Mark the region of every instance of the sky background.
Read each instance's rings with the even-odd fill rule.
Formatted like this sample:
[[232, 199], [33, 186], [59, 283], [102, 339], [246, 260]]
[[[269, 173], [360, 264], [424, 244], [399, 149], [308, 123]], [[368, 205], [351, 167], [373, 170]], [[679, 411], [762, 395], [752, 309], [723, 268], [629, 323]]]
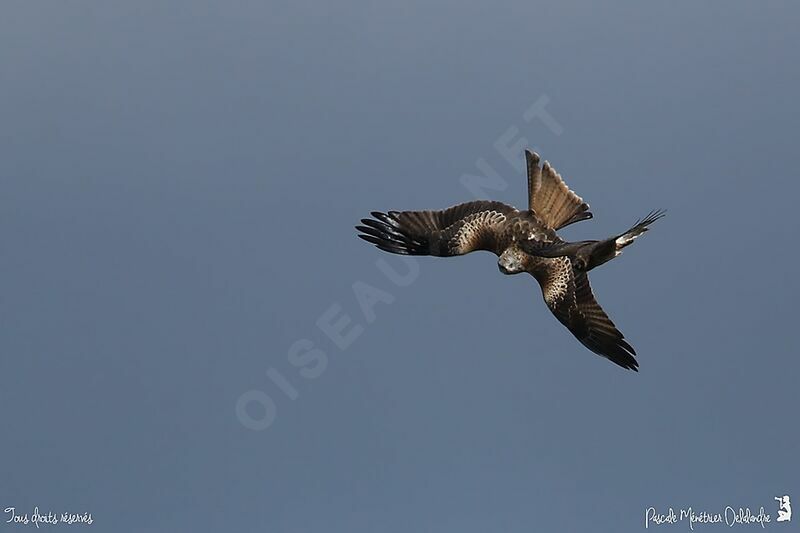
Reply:
[[[95, 531], [442, 532], [643, 531], [646, 507], [723, 511], [726, 505], [777, 512], [776, 495], [790, 494], [799, 505], [797, 246], [800, 6], [789, 2], [609, 2], [361, 1], [4, 2], [0, 29], [0, 509], [92, 512]], [[508, 186], [485, 189], [485, 197], [525, 207], [525, 177], [495, 146], [526, 138], [591, 206], [596, 218], [563, 231], [570, 240], [601, 238], [620, 232], [655, 207], [670, 213], [620, 258], [591, 273], [596, 297], [640, 354], [641, 373], [627, 372], [586, 350], [550, 314], [532, 277], [502, 275], [488, 252], [453, 259], [419, 258], [413, 281], [398, 287], [376, 264], [380, 258], [402, 275], [409, 265], [358, 240], [353, 226], [371, 210], [438, 209], [475, 198], [462, 177], [476, 174], [482, 158]], [[328, 323], [344, 320], [353, 339], [342, 349], [316, 323], [329, 311]], [[365, 316], [352, 287], [383, 290], [370, 318]], [[538, 101], [553, 120], [522, 116]], [[327, 364], [302, 360], [310, 342]], [[686, 522], [655, 531], [687, 531]], [[789, 532], [796, 523], [767, 525]], [[695, 532], [730, 528], [695, 525]]]

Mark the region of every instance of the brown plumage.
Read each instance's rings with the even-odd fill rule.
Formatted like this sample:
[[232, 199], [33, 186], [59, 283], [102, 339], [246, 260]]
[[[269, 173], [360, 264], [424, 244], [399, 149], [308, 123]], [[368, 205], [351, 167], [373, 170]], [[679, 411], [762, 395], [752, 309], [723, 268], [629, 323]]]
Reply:
[[473, 201], [439, 211], [406, 211], [372, 212], [373, 219], [362, 219], [362, 225], [356, 227], [361, 238], [388, 252], [407, 255], [456, 256], [479, 250], [491, 251], [499, 256], [498, 266], [504, 274], [529, 273], [539, 282], [547, 308], [588, 348], [625, 368], [637, 370], [636, 353], [596, 301], [588, 281], [588, 271], [616, 256], [637, 237], [647, 230], [647, 226], [662, 216], [664, 212], [654, 212], [625, 233], [604, 241], [585, 241], [567, 244], [555, 232], [572, 223], [592, 218], [589, 205], [567, 187], [559, 174], [546, 162], [540, 167], [538, 154], [526, 150], [529, 196], [528, 209], [523, 211], [497, 201]]

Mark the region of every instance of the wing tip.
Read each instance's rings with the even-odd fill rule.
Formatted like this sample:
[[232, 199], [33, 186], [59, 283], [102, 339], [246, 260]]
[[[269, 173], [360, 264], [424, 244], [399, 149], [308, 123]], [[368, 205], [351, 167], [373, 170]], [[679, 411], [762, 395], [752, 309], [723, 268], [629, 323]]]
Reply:
[[371, 211], [372, 219], [367, 218], [361, 219], [362, 224], [354, 227], [359, 232], [357, 236], [363, 240], [372, 244], [384, 251], [401, 255], [427, 255], [428, 249], [428, 243], [423, 239], [415, 238], [404, 230], [397, 218], [398, 212], [393, 210], [386, 213], [378, 211]]
[[620, 338], [615, 347], [614, 354], [610, 355], [604, 355], [610, 360], [623, 368], [637, 372], [639, 371], [639, 364], [636, 358], [636, 352], [630, 344], [622, 338]]
[[598, 349], [590, 349], [615, 364], [627, 370], [631, 370], [635, 372], [639, 372], [639, 363], [635, 357], [635, 353], [628, 343], [619, 338], [618, 344], [612, 346]]
[[659, 208], [652, 210], [643, 218], [638, 220], [634, 226], [635, 227], [641, 227], [645, 228], [656, 221], [666, 216], [668, 210]]
[[609, 322], [614, 331], [591, 329], [587, 336], [577, 337], [583, 345], [591, 351], [600, 356], [625, 369], [638, 372], [639, 363], [636, 358], [636, 351], [625, 339], [622, 333]]

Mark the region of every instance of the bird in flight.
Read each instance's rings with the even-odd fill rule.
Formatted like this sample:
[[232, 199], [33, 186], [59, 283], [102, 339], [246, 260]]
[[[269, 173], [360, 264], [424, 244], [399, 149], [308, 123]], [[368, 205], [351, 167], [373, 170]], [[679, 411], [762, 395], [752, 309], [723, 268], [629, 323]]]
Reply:
[[665, 212], [661, 210], [651, 212], [625, 232], [607, 239], [570, 242], [562, 240], [556, 232], [572, 223], [593, 218], [588, 204], [565, 185], [561, 177], [546, 160], [541, 167], [538, 154], [526, 150], [528, 182], [528, 210], [519, 210], [502, 202], [482, 200], [469, 202], [438, 211], [406, 211], [372, 212], [372, 219], [362, 219], [358, 236], [385, 251], [404, 255], [457, 256], [480, 250], [491, 251], [499, 257], [498, 265], [501, 272], [508, 275], [526, 272], [532, 275], [540, 285], [546, 305], [560, 322], [587, 348], [624, 368], [638, 371], [636, 352], [596, 301], [589, 284], [588, 271], [616, 257], [654, 222], [664, 216]]

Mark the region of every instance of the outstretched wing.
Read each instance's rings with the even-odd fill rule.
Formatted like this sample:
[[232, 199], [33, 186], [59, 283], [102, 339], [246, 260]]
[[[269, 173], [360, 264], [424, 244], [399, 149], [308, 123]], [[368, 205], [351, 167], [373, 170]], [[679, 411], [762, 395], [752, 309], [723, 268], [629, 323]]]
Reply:
[[627, 369], [638, 371], [638, 363], [635, 358], [635, 351], [596, 301], [589, 284], [588, 275], [584, 272], [576, 271], [567, 256], [551, 259], [541, 259], [548, 262], [546, 274], [538, 276], [546, 304], [559, 321], [566, 326], [579, 341], [592, 351]]
[[518, 212], [515, 208], [500, 202], [489, 201], [473, 201], [439, 211], [406, 211], [372, 212], [373, 219], [362, 219], [363, 226], [355, 226], [360, 233], [359, 237], [386, 251], [399, 254], [413, 255], [453, 256], [465, 254], [477, 250], [487, 250], [498, 254], [502, 253], [502, 230], [508, 216]]
[[545, 160], [544, 167], [539, 166], [540, 159], [537, 153], [526, 150], [526, 156], [528, 176], [529, 209], [535, 212], [542, 221], [549, 227], [556, 230], [578, 221], [592, 218], [592, 213], [588, 211], [589, 205], [580, 197], [568, 188], [559, 174]]

